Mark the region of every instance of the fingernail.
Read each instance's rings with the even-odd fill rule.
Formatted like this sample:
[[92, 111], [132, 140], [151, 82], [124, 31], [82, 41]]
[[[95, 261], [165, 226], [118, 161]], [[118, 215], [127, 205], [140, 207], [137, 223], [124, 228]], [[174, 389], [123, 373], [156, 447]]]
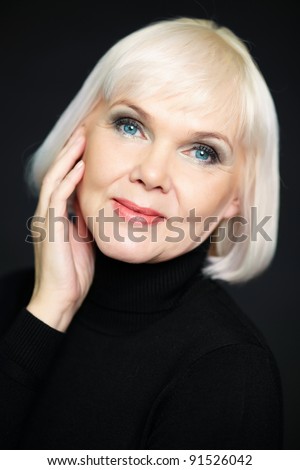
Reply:
[[83, 160], [81, 160], [77, 162], [74, 168], [74, 169], [78, 170], [79, 169], [83, 166]]

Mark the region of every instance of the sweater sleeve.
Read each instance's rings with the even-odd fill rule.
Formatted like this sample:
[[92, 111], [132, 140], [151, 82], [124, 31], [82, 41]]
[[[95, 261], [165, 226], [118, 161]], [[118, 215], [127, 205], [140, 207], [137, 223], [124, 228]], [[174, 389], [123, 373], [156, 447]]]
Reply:
[[64, 334], [50, 327], [31, 314], [26, 308], [22, 308], [8, 330], [2, 336], [0, 340], [0, 443], [2, 449], [16, 449], [19, 437], [22, 431], [22, 426], [37, 396], [48, 368], [60, 344]]
[[281, 384], [276, 363], [267, 351], [258, 346], [249, 344], [224, 346], [196, 360], [164, 395], [156, 408], [148, 435], [143, 448], [148, 449], [282, 449], [282, 411]]

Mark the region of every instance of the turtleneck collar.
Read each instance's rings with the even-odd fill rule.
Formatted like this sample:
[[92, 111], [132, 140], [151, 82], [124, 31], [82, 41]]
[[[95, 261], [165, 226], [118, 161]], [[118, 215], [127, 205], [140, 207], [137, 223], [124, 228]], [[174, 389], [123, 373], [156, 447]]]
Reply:
[[134, 330], [152, 321], [173, 307], [184, 289], [195, 275], [200, 275], [209, 246], [209, 241], [207, 240], [191, 251], [166, 261], [157, 263], [128, 263], [108, 257], [96, 248], [95, 272], [93, 281], [88, 294], [82, 306], [80, 315], [81, 319], [89, 321], [90, 325], [111, 334]]

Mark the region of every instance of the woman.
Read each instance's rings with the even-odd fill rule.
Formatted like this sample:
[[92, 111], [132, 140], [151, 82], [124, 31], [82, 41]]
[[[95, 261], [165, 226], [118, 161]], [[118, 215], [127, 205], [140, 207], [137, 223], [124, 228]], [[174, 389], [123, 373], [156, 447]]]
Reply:
[[3, 312], [1, 316], [1, 443], [4, 448], [43, 449], [269, 449], [282, 447], [282, 413], [280, 380], [273, 355], [261, 334], [223, 289], [218, 281], [243, 282], [253, 278], [269, 266], [276, 247], [279, 190], [277, 117], [271, 95], [262, 76], [244, 44], [229, 30], [210, 21], [191, 18], [174, 18], [151, 24], [117, 42], [100, 60], [46, 139], [29, 162], [27, 176], [29, 184], [39, 195], [36, 211], [31, 221], [31, 232], [35, 255], [35, 269], [3, 277], [1, 297]]

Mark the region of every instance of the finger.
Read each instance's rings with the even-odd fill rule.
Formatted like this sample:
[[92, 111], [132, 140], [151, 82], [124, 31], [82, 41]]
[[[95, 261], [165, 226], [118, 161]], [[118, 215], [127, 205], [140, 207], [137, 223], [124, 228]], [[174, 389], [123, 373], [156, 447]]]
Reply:
[[64, 156], [69, 150], [70, 148], [74, 143], [77, 138], [85, 134], [85, 126], [83, 125], [79, 126], [81, 127], [77, 127], [66, 142], [62, 149], [58, 154], [54, 160], [54, 162], [58, 160]]
[[80, 160], [65, 177], [56, 188], [52, 193], [50, 199], [49, 208], [53, 208], [56, 216], [67, 216], [67, 200], [73, 192], [81, 179], [83, 175], [84, 171], [84, 164], [83, 160]]
[[76, 236], [76, 240], [83, 240], [86, 242], [92, 241], [93, 237], [86, 223], [81, 210], [80, 206], [78, 202], [77, 196], [75, 196], [73, 203], [73, 208], [75, 213], [74, 222], [74, 229]]
[[38, 205], [36, 211], [36, 215], [46, 216], [47, 210], [49, 206], [50, 199], [53, 192], [59, 185], [66, 176], [73, 168], [77, 160], [81, 157], [84, 150], [85, 140], [82, 135], [75, 140], [73, 144], [65, 155], [65, 157], [57, 161], [53, 167], [49, 169], [43, 180], [41, 188], [39, 200]]

